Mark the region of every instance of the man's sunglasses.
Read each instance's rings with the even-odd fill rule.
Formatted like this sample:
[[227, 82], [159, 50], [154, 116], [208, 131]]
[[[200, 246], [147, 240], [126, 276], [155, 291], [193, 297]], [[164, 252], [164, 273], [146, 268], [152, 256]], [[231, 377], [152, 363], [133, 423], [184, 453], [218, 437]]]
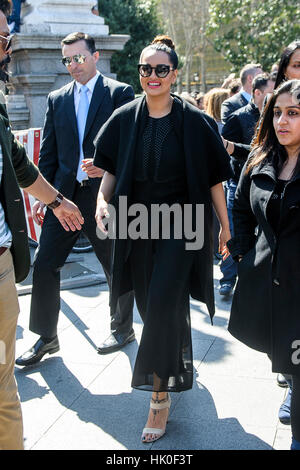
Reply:
[[168, 65], [162, 64], [158, 64], [157, 66], [153, 67], [151, 65], [147, 64], [138, 64], [138, 68], [139, 74], [143, 77], [150, 77], [152, 73], [152, 70], [154, 70], [157, 77], [160, 78], [164, 78], [169, 74], [170, 70], [175, 70]]
[[67, 68], [68, 67], [72, 64], [72, 60], [74, 63], [83, 64], [86, 60], [86, 56], [81, 54], [79, 54], [69, 57], [63, 57], [62, 60], [63, 66], [64, 64]]
[[11, 42], [14, 35], [5, 36], [1, 35], [0, 36], [0, 41], [4, 47], [3, 48], [3, 49], [5, 52], [9, 50], [11, 46]]

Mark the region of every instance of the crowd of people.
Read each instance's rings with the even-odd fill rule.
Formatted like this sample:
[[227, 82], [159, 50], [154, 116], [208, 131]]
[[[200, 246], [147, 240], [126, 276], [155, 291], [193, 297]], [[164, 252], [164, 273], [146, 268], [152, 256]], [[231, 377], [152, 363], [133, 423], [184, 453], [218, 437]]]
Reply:
[[[279, 408], [278, 419], [285, 424], [292, 424], [293, 436], [293, 447], [298, 449], [300, 416], [299, 397], [299, 373], [291, 361], [293, 339], [289, 342], [291, 334], [287, 330], [295, 329], [299, 335], [300, 322], [296, 317], [296, 289], [290, 276], [293, 271], [299, 285], [297, 255], [292, 263], [283, 252], [286, 241], [299, 254], [300, 231], [299, 214], [293, 210], [299, 207], [299, 187], [292, 187], [299, 177], [300, 155], [300, 108], [299, 104], [300, 90], [300, 40], [295, 40], [285, 48], [279, 61], [273, 65], [269, 73], [263, 71], [260, 64], [248, 64], [241, 70], [239, 84], [232, 73], [219, 88], [213, 88], [203, 95], [197, 94], [196, 98], [201, 98], [200, 105], [192, 95], [193, 104], [214, 118], [230, 159], [233, 175], [225, 184], [226, 201], [232, 239], [227, 243], [231, 254], [225, 260], [221, 258], [220, 268], [223, 276], [220, 280], [219, 295], [226, 296], [232, 295], [238, 278], [232, 305], [229, 330], [233, 335], [253, 348], [267, 353], [272, 361], [273, 370], [278, 372], [277, 381], [279, 386], [288, 387], [286, 398]], [[251, 174], [267, 174], [266, 167], [272, 172], [273, 184], [267, 188], [263, 186], [263, 179], [255, 178]], [[290, 233], [290, 216], [295, 216], [295, 224]], [[293, 201], [286, 202], [290, 190], [294, 192]], [[233, 94], [231, 85], [239, 86]], [[283, 292], [279, 292], [273, 286], [280, 287]], [[285, 213], [287, 207], [294, 211]], [[290, 364], [285, 358], [289, 354]], [[246, 254], [249, 262], [244, 262]]]
[[[143, 322], [143, 330], [133, 372], [132, 387], [151, 392], [149, 415], [141, 439], [145, 444], [158, 440], [165, 434], [171, 402], [170, 393], [191, 389], [193, 385], [193, 362], [190, 315], [190, 297], [205, 303], [212, 320], [214, 314], [213, 255], [217, 252], [221, 258], [220, 295], [233, 295], [229, 326], [230, 333], [250, 347], [268, 354], [281, 385], [290, 387], [281, 413], [292, 423], [292, 450], [300, 450], [300, 362], [295, 350], [300, 340], [300, 326], [298, 310], [300, 217], [300, 41], [295, 41], [284, 50], [276, 71], [264, 72], [260, 64], [248, 63], [241, 71], [239, 80], [230, 75], [220, 87], [195, 95], [171, 93], [178, 74], [178, 59], [172, 39], [161, 34], [142, 50], [137, 68], [144, 94], [135, 100], [132, 86], [104, 77], [97, 69], [99, 55], [93, 38], [86, 33], [74, 32], [62, 40], [62, 61], [73, 80], [63, 87], [49, 93], [38, 168], [33, 165], [10, 131], [7, 135], [8, 119], [5, 106], [0, 107], [0, 175], [1, 179], [0, 230], [0, 340], [7, 345], [6, 360], [0, 364], [0, 449], [23, 449], [22, 415], [14, 374], [15, 336], [18, 314], [18, 305], [15, 282], [25, 278], [30, 267], [23, 209], [14, 205], [21, 200], [18, 185], [37, 197], [32, 213], [37, 224], [43, 223], [39, 246], [35, 255], [29, 329], [39, 335], [37, 342], [15, 361], [21, 367], [39, 363], [45, 355], [59, 351], [57, 329], [60, 307], [60, 270], [82, 229], [87, 235], [105, 272], [110, 292], [111, 334], [98, 349], [99, 354], [106, 354], [124, 347], [135, 338], [132, 315], [134, 299]], [[0, 63], [2, 80], [8, 77], [6, 70], [11, 52], [9, 28], [7, 22], [10, 1], [0, 1]], [[129, 208], [126, 236], [119, 230], [123, 222], [124, 197]], [[156, 206], [169, 208], [168, 217], [153, 218]], [[213, 239], [216, 223], [219, 227], [217, 249]], [[114, 219], [116, 229], [113, 237], [109, 229], [110, 219]], [[146, 215], [143, 220], [133, 217], [143, 209]]]

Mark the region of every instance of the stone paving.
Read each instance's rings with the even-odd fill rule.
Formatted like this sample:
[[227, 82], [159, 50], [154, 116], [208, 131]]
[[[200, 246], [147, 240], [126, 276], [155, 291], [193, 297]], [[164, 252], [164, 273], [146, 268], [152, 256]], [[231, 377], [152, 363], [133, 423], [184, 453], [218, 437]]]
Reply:
[[[61, 291], [62, 298], [59, 328], [60, 351], [52, 356], [47, 356], [37, 365], [26, 368], [16, 367], [16, 374], [24, 417], [25, 448], [29, 450], [188, 450], [240, 450], [286, 450], [290, 448], [291, 433], [290, 426], [283, 425], [278, 421], [277, 412], [286, 391], [276, 385], [276, 375], [271, 372], [270, 362], [265, 355], [252, 350], [236, 340], [228, 333], [227, 328], [231, 300], [222, 300], [217, 291], [220, 272], [216, 263], [215, 270], [216, 304], [217, 310], [212, 327], [205, 305], [191, 299], [191, 311], [194, 363], [194, 385], [192, 390], [178, 394], [172, 394], [172, 403], [166, 436], [155, 443], [146, 445], [140, 442], [140, 435], [147, 419], [150, 394], [131, 389], [131, 375], [142, 330], [142, 324], [136, 308], [134, 316], [135, 341], [120, 351], [105, 356], [97, 354], [96, 348], [109, 334], [109, 317], [107, 284], [97, 285]], [[19, 297], [21, 310], [17, 332], [17, 356], [30, 347], [37, 337], [28, 330], [30, 298], [29, 294]], [[94, 253], [84, 254], [82, 264], [89, 269], [98, 273], [101, 269]]]

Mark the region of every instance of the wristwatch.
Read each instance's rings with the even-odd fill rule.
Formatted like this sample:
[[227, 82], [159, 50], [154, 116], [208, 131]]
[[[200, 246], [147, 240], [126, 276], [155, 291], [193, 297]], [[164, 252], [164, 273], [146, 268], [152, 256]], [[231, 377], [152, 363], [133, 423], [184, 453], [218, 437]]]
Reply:
[[62, 194], [60, 193], [58, 193], [55, 199], [51, 203], [47, 204], [47, 207], [53, 210], [54, 209], [58, 207], [62, 202], [64, 198]]

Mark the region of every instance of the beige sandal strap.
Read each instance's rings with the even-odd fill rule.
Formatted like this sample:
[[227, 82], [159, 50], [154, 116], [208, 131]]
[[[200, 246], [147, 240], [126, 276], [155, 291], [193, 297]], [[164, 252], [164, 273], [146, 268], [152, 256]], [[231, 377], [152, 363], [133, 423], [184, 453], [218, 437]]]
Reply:
[[143, 435], [148, 434], [153, 434], [162, 435], [165, 431], [165, 430], [158, 428], [144, 428], [143, 431]]
[[170, 408], [171, 403], [169, 402], [171, 401], [167, 401], [163, 403], [153, 403], [151, 400], [150, 404], [150, 408], [153, 409], [158, 410], [162, 410], [168, 408]]
[[171, 399], [169, 395], [168, 396], [167, 400], [162, 402], [163, 403], [154, 403], [152, 398], [150, 402], [150, 407], [151, 409], [160, 410], [168, 408], [170, 408], [171, 404]]

